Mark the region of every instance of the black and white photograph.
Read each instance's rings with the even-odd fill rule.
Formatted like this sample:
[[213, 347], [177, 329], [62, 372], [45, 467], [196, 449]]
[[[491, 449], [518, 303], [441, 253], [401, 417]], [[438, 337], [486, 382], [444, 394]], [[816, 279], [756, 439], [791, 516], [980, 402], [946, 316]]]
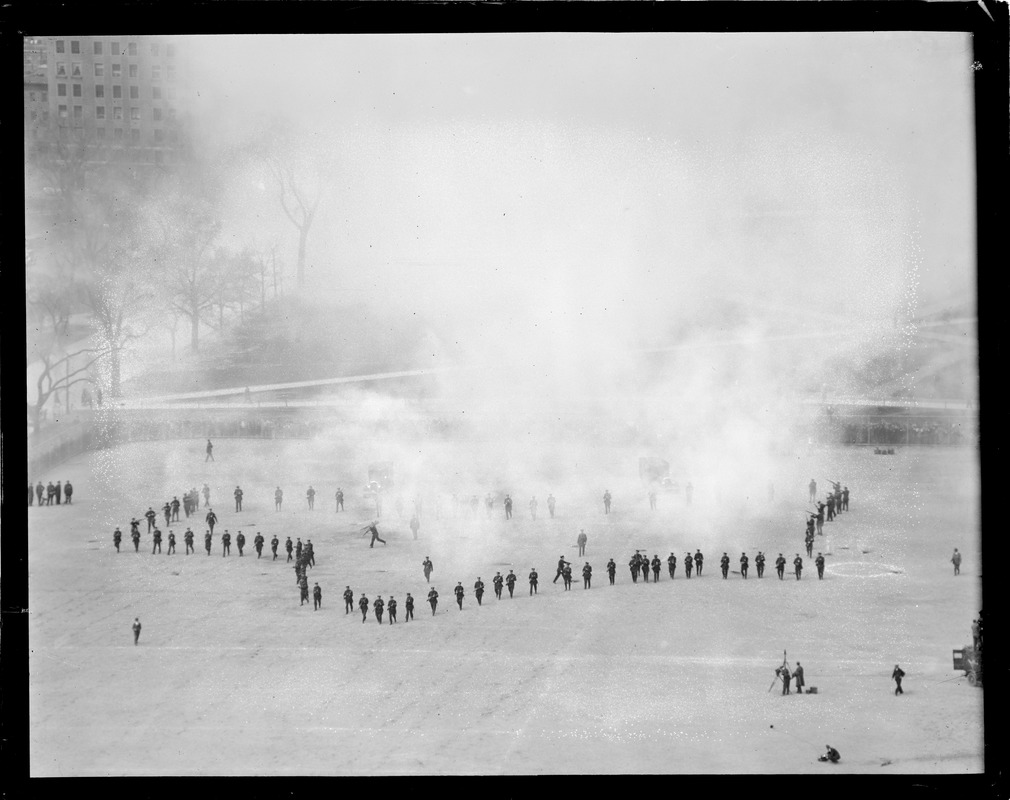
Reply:
[[969, 30], [674, 31], [642, 30], [137, 33], [112, 18], [63, 30], [58, 15], [23, 35], [27, 420], [27, 746], [30, 777], [777, 774], [967, 775], [984, 773], [977, 98], [978, 72], [988, 69]]

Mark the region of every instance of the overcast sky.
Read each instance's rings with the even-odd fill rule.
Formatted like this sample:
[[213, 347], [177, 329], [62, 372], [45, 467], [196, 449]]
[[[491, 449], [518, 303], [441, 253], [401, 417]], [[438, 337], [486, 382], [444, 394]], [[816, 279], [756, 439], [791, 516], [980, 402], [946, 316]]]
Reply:
[[[467, 336], [538, 346], [570, 339], [663, 342], [673, 318], [704, 318], [713, 296], [744, 301], [776, 322], [799, 309], [821, 309], [827, 322], [872, 323], [927, 302], [974, 292], [974, 185], [970, 39], [965, 33], [708, 34], [561, 34], [193, 37], [192, 97], [198, 122], [220, 143], [241, 143], [278, 118], [293, 134], [305, 180], [325, 172], [326, 193], [310, 243], [311, 278], [315, 284], [409, 308], [420, 304], [459, 317]], [[296, 235], [281, 216], [260, 171], [235, 175], [230, 229], [237, 243], [278, 240], [293, 265]]]

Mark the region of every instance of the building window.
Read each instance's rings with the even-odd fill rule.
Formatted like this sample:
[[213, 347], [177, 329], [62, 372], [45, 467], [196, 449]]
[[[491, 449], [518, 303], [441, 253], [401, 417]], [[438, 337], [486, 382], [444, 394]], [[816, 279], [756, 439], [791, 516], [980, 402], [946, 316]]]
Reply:
[[72, 87], [72, 95], [78, 98], [82, 96], [82, 88], [81, 84], [74, 84]]
[[98, 127], [96, 130], [96, 134], [98, 139], [105, 139], [106, 129], [103, 127]]
[[134, 85], [129, 86], [130, 94], [130, 99], [139, 99], [139, 87]]
[[112, 63], [112, 77], [117, 78], [121, 77], [122, 73], [121, 64], [117, 63]]
[[100, 62], [94, 62], [94, 77], [104, 77], [104, 63]]
[[65, 44], [64, 40], [57, 40], [55, 44], [56, 44], [56, 53], [61, 54], [65, 53]]
[[67, 77], [66, 64], [63, 62], [57, 62], [56, 67], [56, 73], [57, 77]]
[[68, 114], [67, 105], [58, 105], [58, 114], [59, 118], [63, 119], [67, 118]]
[[167, 77], [169, 81], [174, 81], [176, 76], [176, 71], [174, 65], [168, 65]]
[[138, 107], [130, 107], [130, 119], [134, 121], [138, 121], [141, 119], [140, 108]]
[[105, 88], [104, 84], [96, 84], [94, 88], [95, 90], [95, 98], [105, 98]]
[[113, 91], [113, 95], [112, 95], [114, 99], [122, 99], [122, 86], [117, 84], [112, 87]]
[[113, 106], [113, 119], [118, 121], [123, 120], [123, 108], [120, 106]]
[[80, 42], [76, 40], [71, 40], [71, 54], [80, 54]]
[[131, 129], [131, 139], [133, 143], [140, 143], [140, 130], [136, 128]]
[[39, 55], [39, 66], [47, 66], [48, 62], [48, 54], [46, 50], [42, 50]]
[[160, 45], [157, 43], [153, 43], [150, 48], [151, 56], [160, 56]]
[[136, 42], [132, 42], [128, 44], [128, 56], [137, 56], [138, 51], [138, 47]]
[[160, 65], [152, 65], [152, 80], [156, 81], [161, 79], [161, 69]]
[[154, 100], [162, 100], [162, 92], [160, 86], [153, 86], [152, 89], [152, 95]]
[[75, 105], [73, 109], [74, 115], [74, 120], [83, 120], [83, 107], [79, 105]]
[[170, 57], [175, 57], [175, 44], [168, 44], [166, 48], [167, 56]]
[[81, 62], [72, 62], [72, 77], [82, 77]]
[[159, 107], [155, 107], [153, 110], [153, 121], [162, 121], [162, 109]]
[[111, 55], [116, 56], [120, 55], [120, 42], [112, 42], [110, 49]]
[[96, 120], [106, 120], [106, 106], [96, 106], [95, 113]]
[[63, 83], [59, 83], [57, 86], [57, 97], [67, 97], [67, 85]]
[[93, 46], [93, 55], [103, 55], [103, 41], [94, 41]]
[[138, 78], [138, 64], [128, 64], [129, 78]]
[[176, 108], [168, 108], [168, 120], [171, 122], [175, 122], [176, 118]]
[[114, 139], [119, 140], [123, 139], [123, 128], [114, 128]]
[[164, 133], [162, 129], [159, 128], [154, 130], [154, 138], [155, 142], [160, 143], [164, 140]]

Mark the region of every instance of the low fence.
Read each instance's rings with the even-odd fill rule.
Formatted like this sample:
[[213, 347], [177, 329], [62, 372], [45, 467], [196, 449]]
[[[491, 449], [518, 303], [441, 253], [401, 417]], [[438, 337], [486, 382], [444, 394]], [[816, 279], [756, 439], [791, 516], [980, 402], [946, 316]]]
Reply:
[[978, 421], [976, 416], [965, 414], [953, 418], [949, 416], [935, 417], [909, 414], [905, 415], [857, 415], [831, 416], [823, 418], [815, 425], [813, 438], [822, 443], [835, 443], [849, 445], [964, 446], [978, 445]]

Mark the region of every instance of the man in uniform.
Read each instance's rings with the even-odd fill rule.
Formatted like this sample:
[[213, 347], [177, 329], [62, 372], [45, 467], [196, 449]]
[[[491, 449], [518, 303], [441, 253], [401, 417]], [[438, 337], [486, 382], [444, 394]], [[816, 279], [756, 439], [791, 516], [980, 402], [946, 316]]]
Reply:
[[258, 531], [254, 539], [254, 547], [257, 553], [258, 560], [261, 556], [264, 543], [264, 538]]
[[677, 564], [677, 559], [672, 551], [667, 558], [669, 577], [670, 575], [671, 581], [675, 576], [675, 572]]
[[306, 495], [309, 510], [314, 510], [314, 498], [316, 493], [313, 487], [310, 485], [307, 490]]
[[435, 616], [438, 600], [438, 594], [435, 588], [433, 586], [428, 593], [428, 601], [432, 609], [432, 615]]
[[793, 672], [793, 676], [795, 681], [796, 691], [797, 694], [802, 694], [805, 683], [804, 678], [804, 672], [800, 662], [797, 661], [795, 669]]
[[776, 569], [777, 574], [780, 580], [783, 580], [786, 560], [781, 552], [777, 558], [775, 563]]
[[209, 507], [210, 491], [209, 485], [206, 482], [202, 488], [202, 492], [204, 497], [204, 507]]
[[390, 626], [396, 622], [396, 617], [397, 603], [394, 597], [390, 596], [387, 607], [389, 622]]
[[41, 481], [38, 481], [35, 487], [37, 502], [38, 507], [43, 505], [42, 500], [45, 489]]
[[113, 537], [114, 545], [117, 551], [117, 553], [120, 552], [120, 545], [122, 537], [122, 533], [118, 527], [114, 530]]
[[308, 539], [304, 549], [304, 553], [308, 566], [314, 567], [315, 563], [314, 558], [314, 547], [310, 539]]
[[826, 521], [833, 521], [835, 517], [835, 497], [833, 493], [829, 493], [827, 496], [827, 514]]
[[786, 695], [790, 694], [790, 688], [791, 674], [789, 668], [784, 664], [777, 669], [777, 672], [782, 679], [783, 685], [782, 695]]
[[353, 598], [354, 597], [353, 592], [349, 586], [346, 586], [343, 594], [343, 598], [345, 602], [345, 615], [346, 615], [352, 612], [354, 607]]
[[194, 534], [188, 526], [184, 534], [185, 552], [187, 555], [191, 552], [195, 553], [194, 542]]
[[510, 598], [512, 598], [517, 577], [510, 568], [509, 573], [505, 578], [505, 582], [510, 594]]
[[423, 570], [426, 582], [430, 583], [430, 575], [433, 570], [433, 565], [429, 557], [427, 555], [425, 559], [422, 563]]
[[744, 552], [739, 559], [741, 574], [744, 579], [747, 579], [748, 575], [749, 563], [749, 557]]
[[223, 534], [221, 538], [223, 548], [222, 551], [222, 556], [224, 557], [230, 554], [230, 550], [231, 536], [228, 530], [226, 529]]
[[571, 589], [572, 579], [572, 570], [570, 565], [566, 565], [562, 575], [563, 582], [565, 590], [567, 591]]
[[704, 557], [699, 548], [694, 555], [694, 564], [696, 573], [698, 577], [701, 577], [703, 570]]
[[376, 619], [381, 626], [382, 620], [385, 604], [381, 596], [377, 596], [376, 600], [373, 603], [373, 607]]
[[71, 504], [72, 500], [73, 488], [71, 483], [69, 480], [65, 482], [64, 488], [64, 492], [66, 499], [66, 504]]
[[59, 505], [61, 504], [62, 492], [62, 481], [58, 480], [55, 487], [55, 496], [56, 504]]
[[654, 582], [658, 582], [660, 575], [662, 563], [658, 556], [658, 554], [654, 554], [651, 564], [654, 577]]
[[162, 509], [164, 515], [166, 527], [171, 524], [172, 510], [171, 502], [167, 500]]
[[582, 573], [584, 582], [584, 589], [588, 589], [591, 588], [591, 582], [592, 568], [587, 561], [582, 569]]
[[382, 539], [379, 535], [377, 528], [377, 521], [370, 524], [372, 525], [367, 526], [366, 530], [371, 533], [370, 548], [373, 548], [375, 541], [381, 541], [385, 546], [386, 541]]
[[903, 694], [903, 690], [901, 684], [902, 679], [906, 673], [896, 664], [892, 673], [892, 678], [896, 683], [894, 695]]
[[177, 496], [174, 496], [171, 502], [171, 514], [173, 522], [179, 520], [179, 511], [181, 504]]
[[408, 592], [405, 599], [405, 621], [413, 620], [413, 615], [414, 601], [410, 593]]
[[804, 541], [805, 546], [808, 558], [812, 558], [812, 550], [814, 542], [814, 535], [808, 530], [805, 536]]
[[500, 601], [504, 583], [504, 579], [498, 571], [492, 581], [494, 590], [496, 597]]
[[278, 485], [275, 490], [275, 511], [280, 511], [282, 507], [283, 495], [283, 491]]
[[483, 605], [482, 604], [482, 598], [484, 591], [484, 583], [479, 576], [474, 585], [475, 595], [479, 606]]
[[210, 439], [208, 439], [206, 447], [206, 451], [205, 464], [208, 460], [213, 461], [214, 459], [212, 451], [213, 451], [213, 445]]
[[629, 568], [633, 582], [633, 583], [637, 583], [640, 563], [639, 557], [636, 550], [636, 554], [629, 560]]
[[616, 564], [612, 558], [607, 562], [606, 568], [608, 575], [610, 586], [615, 584], [616, 569]]
[[174, 533], [170, 529], [168, 536], [168, 547], [167, 554], [174, 554], [176, 549], [176, 538]]
[[337, 512], [344, 510], [343, 498], [344, 498], [342, 490], [338, 487], [335, 495], [336, 501], [336, 508]]
[[849, 509], [849, 491], [846, 485], [842, 491], [842, 506], [846, 513]]
[[139, 529], [133, 528], [131, 535], [132, 540], [135, 548], [135, 552], [139, 552], [139, 544], [141, 536]]
[[757, 571], [757, 575], [759, 579], [763, 577], [764, 568], [766, 559], [762, 551], [759, 551], [755, 558], [755, 562]]
[[243, 550], [246, 539], [244, 535], [240, 529], [236, 537], [236, 542], [240, 557], [243, 555]]
[[317, 610], [321, 607], [322, 593], [321, 587], [319, 585], [317, 581], [313, 588], [313, 592], [314, 610]]
[[295, 550], [295, 558], [296, 562], [301, 562], [302, 554], [304, 547], [299, 537], [296, 541]]
[[580, 530], [580, 534], [577, 538], [577, 542], [579, 550], [579, 557], [584, 556], [587, 541], [587, 537], [584, 530]]
[[148, 525], [147, 530], [148, 533], [151, 533], [155, 526], [157, 515], [153, 508], [149, 506], [148, 512], [145, 512], [144, 516], [147, 520]]
[[534, 566], [529, 574], [530, 596], [532, 596], [537, 593], [538, 587], [538, 575]]
[[954, 567], [954, 574], [955, 576], [959, 575], [962, 558], [957, 548], [955, 548], [952, 556], [951, 561]]
[[273, 558], [275, 561], [277, 557], [277, 552], [279, 544], [279, 540], [275, 533], [270, 542]]
[[817, 535], [823, 535], [824, 513], [826, 507], [824, 503], [819, 501], [817, 504], [817, 513], [815, 518]]
[[363, 625], [367, 620], [367, 615], [369, 607], [369, 601], [367, 597], [363, 593], [358, 601], [359, 608], [362, 614], [362, 619]]
[[556, 501], [553, 494], [549, 494], [547, 500], [547, 504], [549, 512], [550, 517], [554, 519]]
[[454, 592], [458, 606], [460, 611], [462, 610], [462, 606], [464, 594], [464, 589], [461, 582], [457, 582]]
[[825, 560], [822, 554], [819, 552], [815, 562], [819, 579], [823, 579]]
[[235, 501], [235, 511], [238, 512], [242, 510], [242, 502], [243, 492], [239, 486], [236, 487], [233, 493]]
[[603, 498], [604, 506], [605, 510], [605, 514], [610, 514], [611, 502], [612, 498], [608, 488], [604, 493]]
[[205, 518], [207, 524], [210, 530], [210, 533], [213, 534], [213, 530], [216, 523], [217, 523], [218, 519], [212, 508], [211, 508]]
[[646, 555], [635, 552], [639, 559], [639, 566], [643, 580], [647, 583], [649, 582], [649, 576], [650, 562], [648, 556]]
[[419, 524], [420, 526], [419, 520], [416, 514], [413, 514], [409, 523], [409, 524], [414, 540], [417, 540], [418, 536]]
[[211, 554], [212, 544], [212, 533], [208, 530], [205, 534], [205, 549], [208, 556]]
[[794, 568], [795, 572], [796, 580], [800, 580], [803, 566], [803, 562], [801, 557], [797, 553], [793, 561]]
[[722, 575], [724, 579], [727, 579], [730, 564], [730, 560], [727, 553], [725, 551], [721, 559], [720, 558], [720, 563]]
[[556, 583], [557, 579], [563, 575], [564, 568], [569, 562], [566, 561], [562, 554], [559, 558], [557, 566], [557, 571], [554, 579], [551, 583]]
[[512, 510], [513, 502], [509, 494], [506, 494], [504, 501], [505, 518], [506, 520], [511, 519], [512, 515]]
[[690, 579], [692, 571], [694, 564], [694, 560], [692, 555], [689, 551], [684, 558], [684, 567], [687, 580]]
[[152, 554], [154, 554], [156, 549], [159, 554], [160, 554], [162, 550], [161, 545], [162, 535], [159, 529], [155, 528], [153, 532], [153, 539]]
[[815, 501], [816, 497], [817, 483], [812, 477], [808, 486], [809, 492], [809, 498], [810, 502]]
[[142, 626], [140, 622], [139, 623], [139, 617], [134, 619], [135, 620], [132, 626], [134, 636], [134, 640], [135, 646], [138, 644]]
[[46, 487], [46, 506], [52, 505], [55, 498], [55, 486], [50, 480]]

